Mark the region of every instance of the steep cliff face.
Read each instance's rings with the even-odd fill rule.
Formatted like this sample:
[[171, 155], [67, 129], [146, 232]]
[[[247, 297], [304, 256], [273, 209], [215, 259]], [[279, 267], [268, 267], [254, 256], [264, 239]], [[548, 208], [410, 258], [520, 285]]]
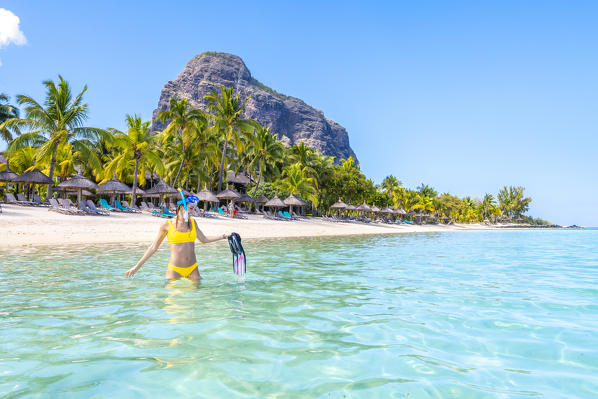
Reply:
[[167, 83], [162, 90], [157, 108], [154, 112], [154, 128], [158, 129], [162, 127], [156, 121], [157, 112], [167, 109], [170, 98], [187, 98], [193, 106], [206, 110], [207, 103], [203, 98], [213, 90], [218, 90], [221, 84], [227, 87], [233, 87], [241, 92], [241, 98], [250, 97], [246, 105], [244, 117], [256, 120], [261, 124], [270, 127], [271, 131], [277, 134], [282, 141], [289, 145], [302, 141], [312, 148], [321, 150], [323, 154], [335, 156], [337, 160], [341, 158], [356, 157], [350, 146], [347, 131], [340, 125], [325, 118], [323, 112], [308, 105], [300, 99], [283, 95], [264, 85], [252, 77], [250, 72], [240, 57], [231, 54], [210, 52], [201, 54], [191, 59], [176, 79]]

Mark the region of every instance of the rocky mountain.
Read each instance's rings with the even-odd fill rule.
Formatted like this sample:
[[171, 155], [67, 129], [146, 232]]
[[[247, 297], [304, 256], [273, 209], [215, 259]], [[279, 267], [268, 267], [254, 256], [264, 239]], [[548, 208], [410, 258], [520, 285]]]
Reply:
[[155, 130], [163, 128], [156, 121], [157, 114], [168, 107], [170, 98], [187, 98], [192, 105], [205, 110], [207, 103], [203, 98], [213, 90], [219, 90], [220, 84], [240, 90], [242, 98], [249, 96], [244, 117], [256, 120], [261, 124], [269, 127], [288, 146], [302, 141], [312, 148], [321, 150], [323, 154], [335, 156], [337, 160], [341, 158], [356, 157], [349, 144], [348, 134], [345, 128], [324, 116], [323, 112], [310, 106], [299, 99], [281, 94], [254, 79], [242, 59], [233, 54], [208, 52], [199, 55], [190, 60], [176, 79], [167, 83], [162, 90], [157, 109], [153, 112]]

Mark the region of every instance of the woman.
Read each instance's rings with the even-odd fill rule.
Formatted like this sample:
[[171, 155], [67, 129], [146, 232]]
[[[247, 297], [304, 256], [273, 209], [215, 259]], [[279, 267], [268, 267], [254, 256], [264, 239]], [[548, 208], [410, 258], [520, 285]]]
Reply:
[[198, 271], [195, 253], [195, 240], [198, 239], [203, 243], [208, 243], [228, 238], [228, 235], [224, 234], [217, 236], [206, 237], [201, 231], [193, 219], [189, 218], [185, 222], [185, 205], [179, 201], [176, 212], [176, 216], [175, 220], [168, 220], [161, 225], [157, 237], [136, 265], [124, 274], [128, 277], [133, 276], [141, 267], [157, 250], [165, 237], [168, 237], [171, 250], [170, 258], [165, 278], [168, 281], [182, 277], [186, 277], [197, 282], [201, 277]]

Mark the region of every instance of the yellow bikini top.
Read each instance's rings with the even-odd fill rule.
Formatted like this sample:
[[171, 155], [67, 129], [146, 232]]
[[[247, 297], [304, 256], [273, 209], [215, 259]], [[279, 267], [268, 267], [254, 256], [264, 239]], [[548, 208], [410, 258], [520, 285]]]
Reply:
[[196, 232], [195, 223], [193, 218], [190, 218], [191, 224], [191, 230], [188, 232], [181, 232], [177, 231], [171, 220], [168, 220], [169, 228], [167, 234], [167, 239], [170, 244], [191, 242], [195, 241], [197, 237]]

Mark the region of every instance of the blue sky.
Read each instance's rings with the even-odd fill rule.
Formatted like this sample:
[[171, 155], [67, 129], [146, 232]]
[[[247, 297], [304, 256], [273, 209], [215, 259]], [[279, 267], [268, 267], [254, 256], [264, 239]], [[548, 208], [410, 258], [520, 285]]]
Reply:
[[423, 182], [443, 192], [480, 197], [486, 192], [495, 193], [504, 185], [523, 185], [533, 200], [529, 214], [563, 224], [598, 225], [598, 23], [598, 3], [589, 1], [413, 2], [301, 1], [251, 2], [149, 1], [56, 2], [4, 0], [0, 6], [17, 16], [27, 43], [0, 45], [0, 92], [44, 97], [41, 81], [62, 74], [77, 89], [87, 83], [91, 116], [89, 125], [122, 128], [125, 113], [137, 113], [149, 119], [164, 84], [177, 76], [190, 58], [206, 50], [239, 54], [257, 79], [280, 92], [301, 98], [345, 127], [365, 173], [379, 183], [390, 172], [412, 188]]

